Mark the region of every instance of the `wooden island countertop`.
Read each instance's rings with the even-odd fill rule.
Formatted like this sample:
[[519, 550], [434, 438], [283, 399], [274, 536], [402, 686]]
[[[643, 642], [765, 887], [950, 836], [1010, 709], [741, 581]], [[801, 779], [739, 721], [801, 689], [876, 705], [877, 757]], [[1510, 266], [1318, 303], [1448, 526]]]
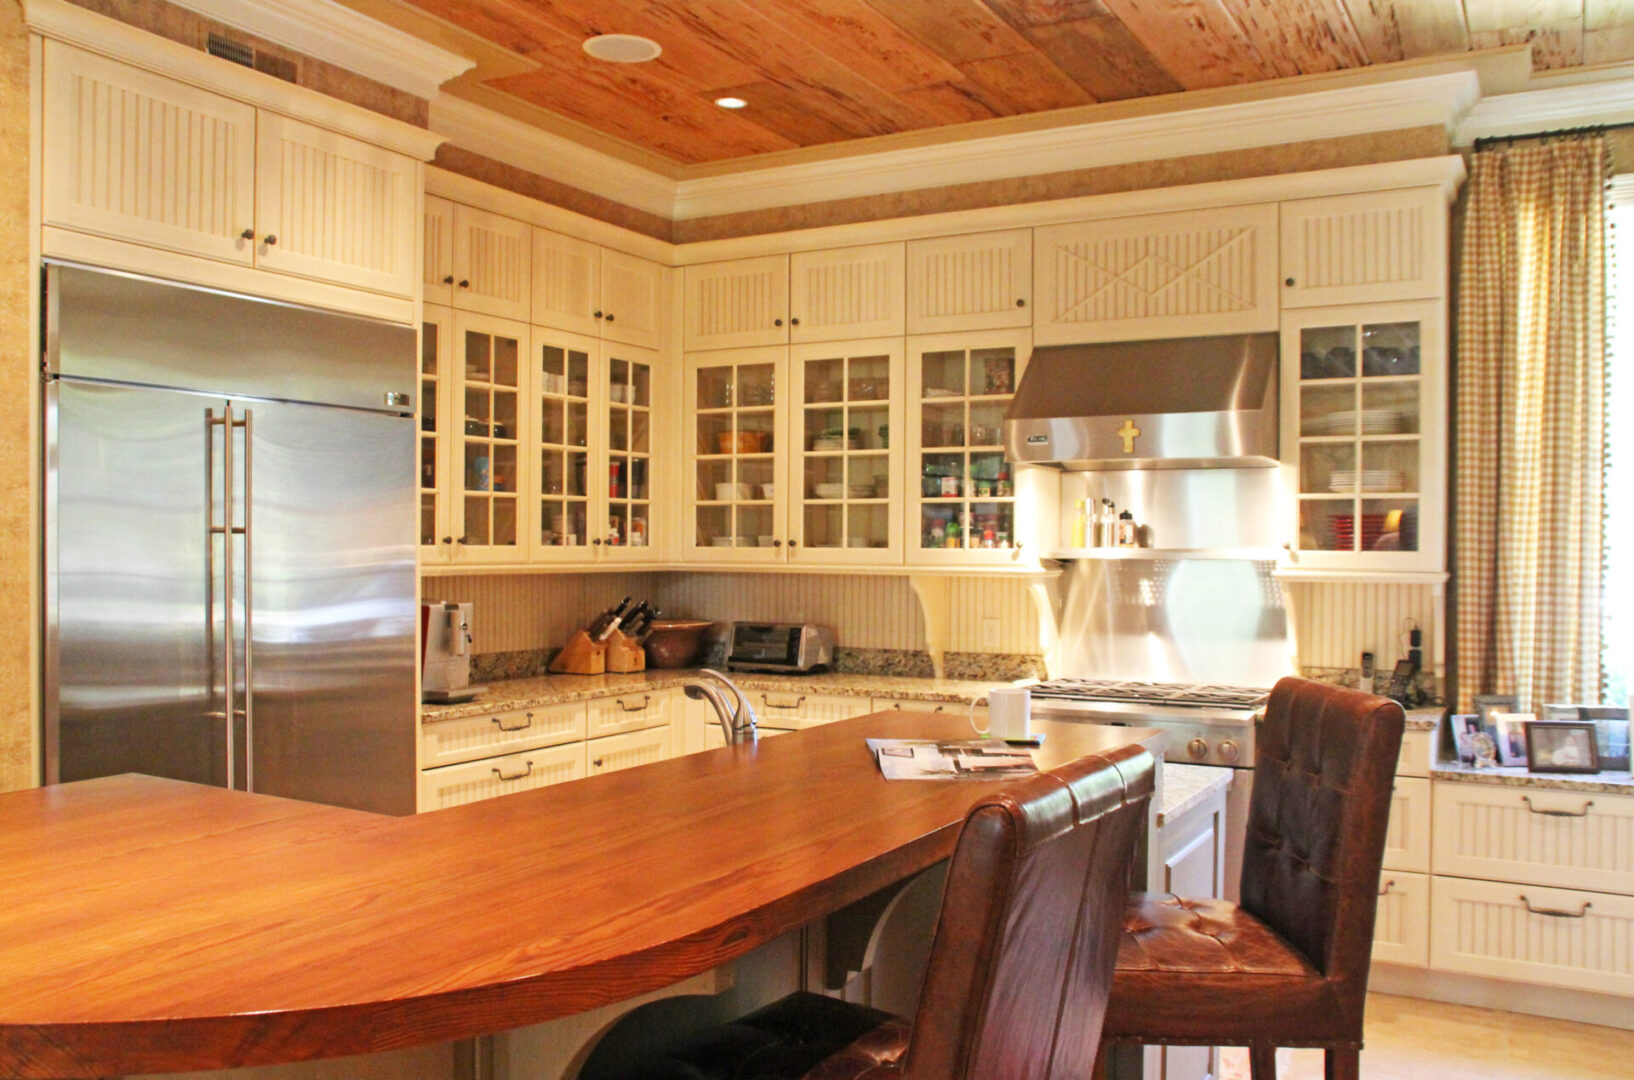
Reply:
[[[864, 737], [969, 737], [965, 718], [889, 712], [826, 725], [798, 733], [409, 818], [389, 817], [132, 775], [0, 795], [0, 1075], [47, 1078], [226, 1068], [388, 1050], [515, 1028], [618, 1002], [714, 967], [949, 856], [968, 806], [1003, 782], [885, 782], [864, 745]], [[1041, 768], [1159, 735], [1142, 729], [1046, 723]]]

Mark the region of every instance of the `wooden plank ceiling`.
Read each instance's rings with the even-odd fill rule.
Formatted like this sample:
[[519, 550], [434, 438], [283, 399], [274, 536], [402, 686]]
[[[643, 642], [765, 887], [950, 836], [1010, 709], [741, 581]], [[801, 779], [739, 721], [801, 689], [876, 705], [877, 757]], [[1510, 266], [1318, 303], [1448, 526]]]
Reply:
[[[1536, 68], [1556, 68], [1634, 58], [1634, 0], [407, 0], [410, 4], [534, 62], [537, 68], [493, 79], [487, 86], [679, 163], [707, 162], [1107, 101], [1226, 86], [1508, 44], [1532, 42]], [[649, 36], [664, 48], [659, 59], [638, 65], [595, 61], [581, 50], [584, 39], [605, 32]], [[744, 98], [748, 107], [733, 112], [713, 104], [722, 95]]]

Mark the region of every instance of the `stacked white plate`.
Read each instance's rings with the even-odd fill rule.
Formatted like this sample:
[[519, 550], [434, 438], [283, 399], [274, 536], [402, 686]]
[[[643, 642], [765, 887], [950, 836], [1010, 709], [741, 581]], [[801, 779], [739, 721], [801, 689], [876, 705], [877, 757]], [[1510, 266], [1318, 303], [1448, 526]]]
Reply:
[[[1359, 491], [1369, 493], [1402, 491], [1404, 483], [1404, 474], [1399, 470], [1376, 469], [1360, 471]], [[1329, 489], [1334, 492], [1350, 492], [1358, 489], [1358, 474], [1356, 470], [1334, 470], [1329, 475]]]
[[1361, 435], [1393, 434], [1402, 432], [1404, 417], [1400, 411], [1391, 409], [1369, 409], [1360, 411], [1346, 410], [1327, 414], [1309, 419], [1305, 425], [1307, 435], [1342, 435], [1356, 433], [1359, 425]]
[[821, 499], [841, 499], [845, 497], [847, 487], [842, 483], [820, 483], [814, 486], [817, 497]]

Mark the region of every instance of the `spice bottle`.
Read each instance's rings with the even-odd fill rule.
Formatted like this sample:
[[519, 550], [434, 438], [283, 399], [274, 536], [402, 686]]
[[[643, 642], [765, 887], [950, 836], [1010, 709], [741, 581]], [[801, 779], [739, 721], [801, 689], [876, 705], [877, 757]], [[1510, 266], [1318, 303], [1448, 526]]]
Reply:
[[1071, 539], [1070, 546], [1075, 549], [1082, 549], [1088, 544], [1089, 518], [1085, 499], [1079, 499], [1075, 501], [1076, 514], [1071, 529]]
[[1136, 524], [1132, 512], [1126, 508], [1118, 517], [1116, 525], [1116, 543], [1118, 547], [1136, 547], [1138, 534]]

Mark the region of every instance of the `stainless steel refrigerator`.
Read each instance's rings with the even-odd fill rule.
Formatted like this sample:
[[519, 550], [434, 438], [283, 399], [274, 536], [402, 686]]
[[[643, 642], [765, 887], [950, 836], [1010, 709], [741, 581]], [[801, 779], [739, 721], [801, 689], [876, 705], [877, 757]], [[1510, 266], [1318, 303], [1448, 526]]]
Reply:
[[416, 590], [415, 333], [407, 327], [67, 264], [46, 264], [43, 740], [47, 783], [138, 772], [380, 812], [402, 814], [415, 811], [417, 714], [415, 683]]

